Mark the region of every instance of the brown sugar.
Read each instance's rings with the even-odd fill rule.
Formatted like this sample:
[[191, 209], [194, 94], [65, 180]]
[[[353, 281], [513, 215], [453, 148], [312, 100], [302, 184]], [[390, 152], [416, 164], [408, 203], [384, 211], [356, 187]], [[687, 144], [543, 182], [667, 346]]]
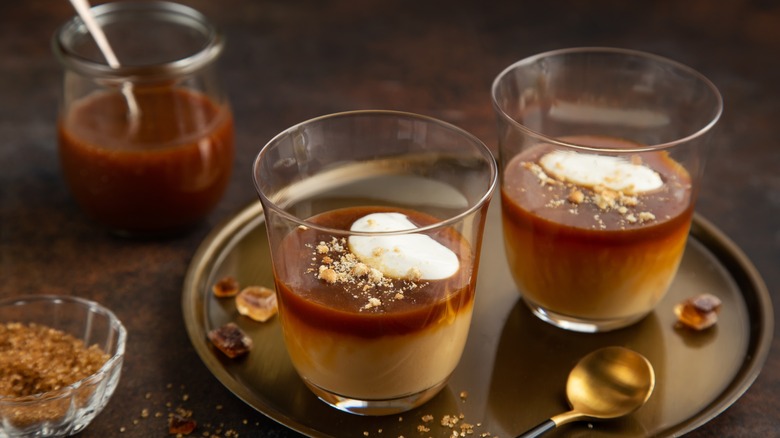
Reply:
[[84, 342], [64, 332], [43, 325], [12, 322], [0, 324], [0, 396], [9, 397], [22, 397], [57, 390], [77, 382], [95, 373], [110, 357], [96, 345], [87, 347]]

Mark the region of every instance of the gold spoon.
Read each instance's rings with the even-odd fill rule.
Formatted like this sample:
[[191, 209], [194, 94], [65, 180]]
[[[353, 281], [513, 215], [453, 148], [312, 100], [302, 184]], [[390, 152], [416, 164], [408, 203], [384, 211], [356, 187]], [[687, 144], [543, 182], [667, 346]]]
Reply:
[[590, 353], [581, 359], [569, 374], [566, 387], [567, 398], [572, 408], [570, 411], [554, 416], [516, 438], [532, 438], [537, 437], [559, 426], [575, 421], [586, 419], [612, 419], [630, 414], [642, 406], [649, 398], [655, 386], [655, 376], [653, 368], [649, 361], [640, 354], [623, 347], [605, 347]]

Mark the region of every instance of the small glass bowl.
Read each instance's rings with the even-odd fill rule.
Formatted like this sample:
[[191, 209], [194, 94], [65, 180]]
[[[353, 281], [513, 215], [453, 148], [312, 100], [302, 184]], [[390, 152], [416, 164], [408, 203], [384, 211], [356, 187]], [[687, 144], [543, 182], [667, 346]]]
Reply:
[[0, 323], [18, 322], [26, 324], [33, 323], [59, 330], [83, 341], [86, 346], [96, 345], [111, 356], [96, 373], [57, 390], [22, 397], [5, 397], [0, 395], [0, 437], [55, 437], [73, 435], [84, 429], [107, 404], [119, 381], [125, 351], [126, 329], [113, 313], [99, 304], [85, 299], [67, 296], [38, 295], [0, 300]]

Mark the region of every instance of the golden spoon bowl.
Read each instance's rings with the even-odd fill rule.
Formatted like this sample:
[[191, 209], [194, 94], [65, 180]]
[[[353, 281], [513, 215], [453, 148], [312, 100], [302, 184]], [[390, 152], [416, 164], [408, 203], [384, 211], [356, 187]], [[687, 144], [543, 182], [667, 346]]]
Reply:
[[581, 359], [569, 374], [566, 387], [567, 398], [572, 408], [570, 411], [554, 416], [516, 438], [528, 438], [537, 437], [559, 426], [582, 419], [611, 419], [628, 415], [644, 405], [651, 395], [655, 385], [655, 376], [653, 368], [649, 361], [640, 354], [624, 347], [605, 347], [590, 353]]

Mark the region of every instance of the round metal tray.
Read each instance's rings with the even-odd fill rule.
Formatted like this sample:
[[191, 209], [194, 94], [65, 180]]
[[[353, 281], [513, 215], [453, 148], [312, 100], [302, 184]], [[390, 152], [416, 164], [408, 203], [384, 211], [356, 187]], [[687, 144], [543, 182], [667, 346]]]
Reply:
[[[259, 412], [300, 433], [317, 437], [416, 436], [449, 437], [454, 429], [440, 425], [444, 415], [461, 416], [455, 430], [465, 423], [473, 425], [474, 436], [513, 436], [568, 408], [564, 396], [566, 375], [579, 358], [596, 348], [618, 344], [642, 352], [656, 368], [657, 387], [648, 404], [630, 416], [616, 421], [572, 424], [555, 431], [550, 436], [678, 436], [705, 423], [734, 403], [754, 382], [769, 352], [773, 330], [773, 313], [768, 291], [754, 266], [728, 238], [700, 216], [695, 218], [682, 264], [668, 294], [651, 315], [627, 329], [601, 334], [572, 333], [554, 327], [535, 318], [520, 299], [505, 263], [498, 203], [494, 202], [487, 222], [472, 326], [464, 354], [447, 387], [429, 403], [411, 412], [389, 417], [361, 417], [337, 411], [318, 400], [304, 385], [295, 372], [286, 353], [277, 318], [261, 324], [238, 315], [232, 299], [217, 299], [211, 292], [211, 285], [224, 276], [233, 276], [243, 285], [274, 286], [261, 205], [255, 202], [213, 231], [204, 241], [193, 258], [185, 279], [182, 301], [185, 324], [192, 343], [204, 363], [223, 385]], [[717, 326], [699, 333], [677, 328], [672, 306], [682, 299], [705, 292], [718, 296], [724, 302]], [[254, 339], [254, 349], [242, 360], [225, 359], [207, 340], [206, 332], [233, 320]], [[422, 420], [428, 414], [433, 420]]]

